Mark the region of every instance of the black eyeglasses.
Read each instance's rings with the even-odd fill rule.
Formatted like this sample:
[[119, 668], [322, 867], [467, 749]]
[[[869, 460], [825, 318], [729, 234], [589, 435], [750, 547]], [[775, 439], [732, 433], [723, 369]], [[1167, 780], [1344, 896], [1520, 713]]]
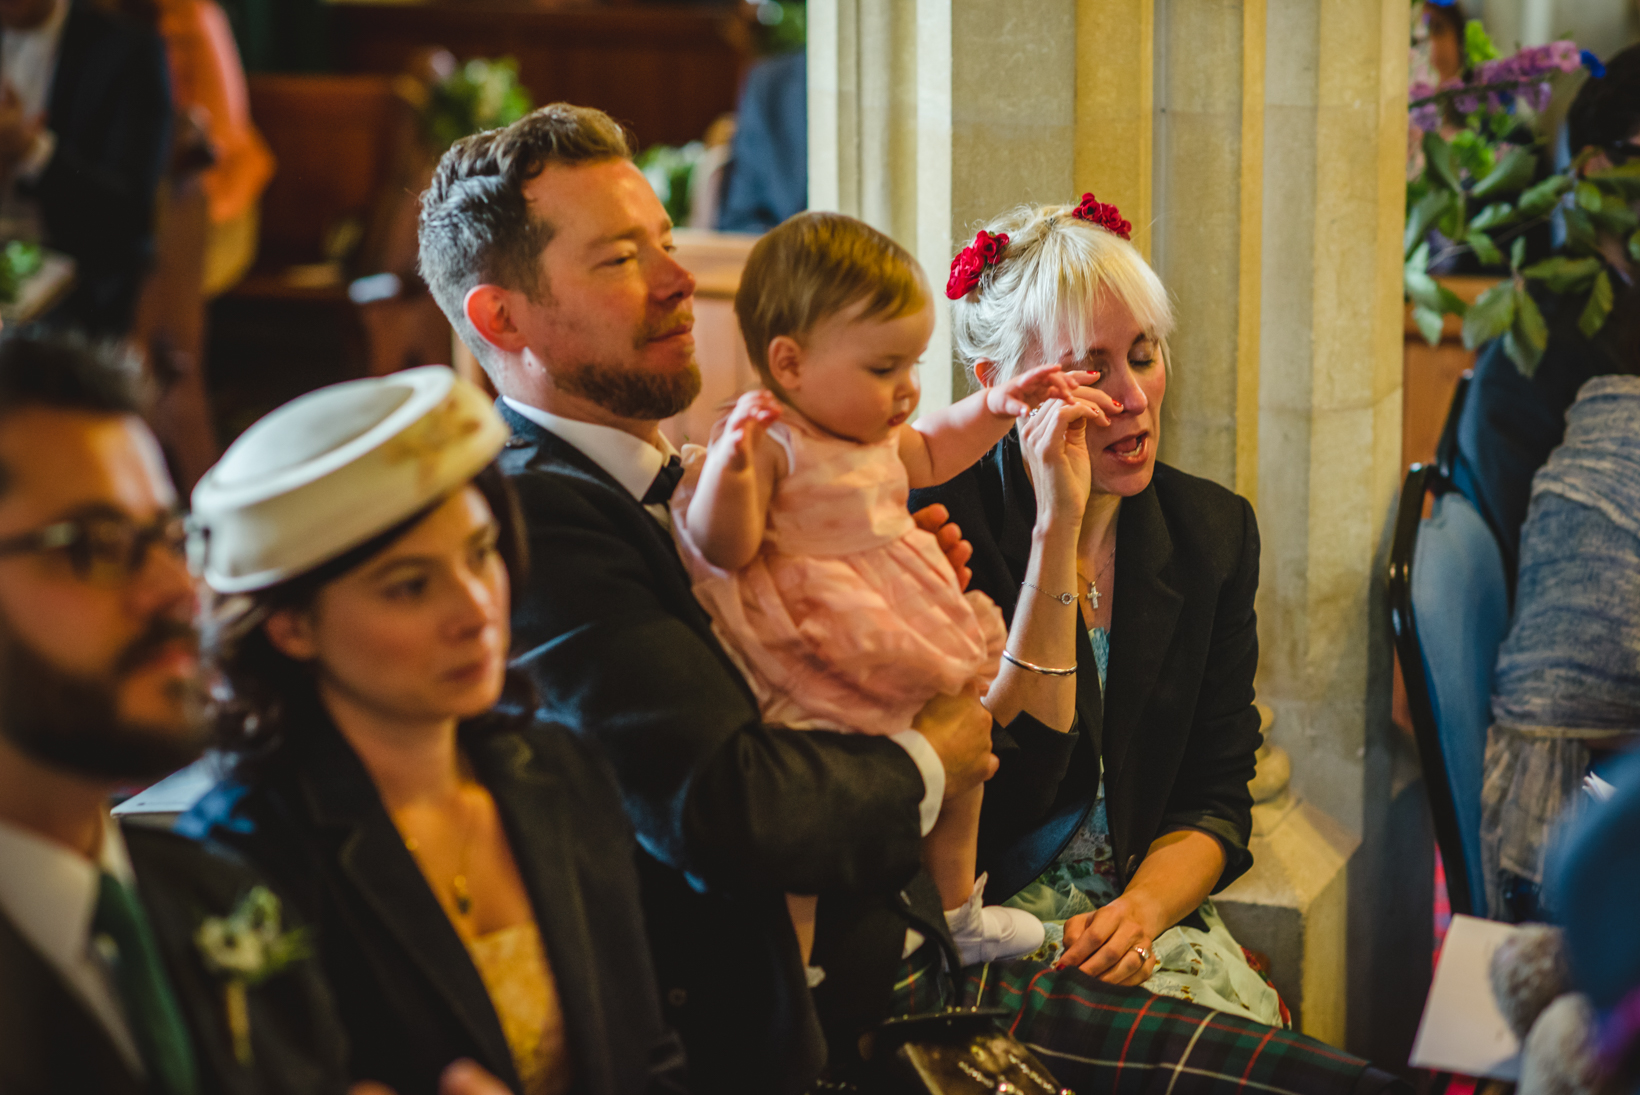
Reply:
[[124, 516], [95, 515], [61, 521], [31, 532], [0, 540], [0, 555], [62, 553], [79, 579], [93, 584], [112, 587], [126, 583], [138, 574], [147, 563], [151, 549], [158, 546], [178, 559], [185, 557], [188, 534], [187, 520], [178, 514], [164, 514], [149, 524], [141, 525]]

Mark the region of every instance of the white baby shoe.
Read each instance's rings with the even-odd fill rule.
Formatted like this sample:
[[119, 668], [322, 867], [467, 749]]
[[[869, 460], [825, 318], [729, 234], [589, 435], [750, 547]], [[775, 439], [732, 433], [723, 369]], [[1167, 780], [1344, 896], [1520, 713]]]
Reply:
[[1045, 940], [1045, 930], [1039, 919], [1024, 911], [1005, 906], [983, 906], [982, 901], [987, 875], [982, 873], [976, 880], [968, 900], [959, 908], [945, 911], [947, 922], [964, 965], [1014, 958], [1029, 954], [1041, 947]]

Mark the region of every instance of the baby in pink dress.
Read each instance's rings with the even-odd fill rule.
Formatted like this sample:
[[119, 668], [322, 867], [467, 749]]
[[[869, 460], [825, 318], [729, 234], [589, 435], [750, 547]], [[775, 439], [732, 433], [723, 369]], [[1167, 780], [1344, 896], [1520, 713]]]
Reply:
[[[742, 396], [673, 499], [674, 532], [698, 598], [713, 617], [716, 631], [751, 683], [766, 721], [793, 727], [891, 735], [911, 729], [914, 718], [936, 696], [989, 687], [1007, 635], [1001, 613], [984, 594], [964, 591], [934, 535], [918, 527], [906, 509], [909, 488], [940, 484], [973, 464], [1008, 432], [1017, 417], [1051, 396], [1069, 399], [1075, 381], [1050, 364], [908, 423], [920, 396], [916, 369], [934, 325], [930, 294], [916, 259], [865, 223], [836, 214], [807, 213], [794, 217], [761, 239], [749, 257], [735, 305], [751, 358], [767, 387]], [[1040, 924], [1020, 910], [980, 907], [983, 881], [974, 879], [981, 788], [948, 802], [925, 842], [925, 858], [966, 962], [1030, 953], [1043, 939]], [[789, 899], [806, 961], [812, 937], [814, 899]]]

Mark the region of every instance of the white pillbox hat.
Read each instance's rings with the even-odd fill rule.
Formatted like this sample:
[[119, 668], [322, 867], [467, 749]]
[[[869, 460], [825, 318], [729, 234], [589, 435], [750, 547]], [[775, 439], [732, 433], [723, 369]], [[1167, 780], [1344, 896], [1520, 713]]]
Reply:
[[401, 522], [470, 481], [496, 457], [508, 437], [508, 429], [484, 393], [446, 367], [434, 365], [324, 387], [281, 406], [253, 424], [199, 482], [192, 495], [193, 520], [203, 533], [203, 577], [219, 595], [262, 590], [311, 570]]

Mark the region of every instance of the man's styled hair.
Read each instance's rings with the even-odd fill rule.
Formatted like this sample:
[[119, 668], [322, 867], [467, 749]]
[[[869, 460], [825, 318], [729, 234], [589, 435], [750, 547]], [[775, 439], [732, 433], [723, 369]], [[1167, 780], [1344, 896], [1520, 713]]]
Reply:
[[867, 302], [860, 318], [896, 319], [914, 313], [931, 299], [923, 271], [914, 257], [893, 240], [860, 220], [838, 213], [808, 212], [796, 214], [763, 236], [752, 249], [743, 272], [734, 305], [751, 362], [766, 385], [779, 392], [769, 370], [767, 353], [770, 341], [779, 335], [800, 339], [823, 320], [858, 303]]
[[485, 366], [489, 364], [489, 346], [466, 319], [464, 301], [471, 288], [488, 283], [523, 292], [534, 301], [551, 291], [542, 282], [538, 259], [558, 228], [549, 220], [531, 213], [523, 190], [549, 164], [576, 165], [632, 158], [632, 144], [622, 126], [600, 110], [556, 102], [538, 109], [510, 126], [469, 136], [454, 144], [440, 160], [429, 188], [422, 194], [419, 227], [419, 267], [432, 295], [463, 340]]
[[[42, 335], [25, 331], [0, 335], [0, 429], [7, 417], [23, 410], [40, 407], [106, 415], [134, 415], [140, 413], [133, 359], [113, 345], [90, 342], [81, 336], [68, 334]], [[10, 475], [5, 467], [0, 464], [0, 494], [9, 488]]]
[[1606, 147], [1627, 142], [1640, 135], [1640, 45], [1633, 45], [1617, 53], [1605, 63], [1605, 75], [1598, 77], [1590, 76], [1580, 88], [1567, 114], [1567, 132], [1569, 148], [1573, 156], [1588, 146]]

